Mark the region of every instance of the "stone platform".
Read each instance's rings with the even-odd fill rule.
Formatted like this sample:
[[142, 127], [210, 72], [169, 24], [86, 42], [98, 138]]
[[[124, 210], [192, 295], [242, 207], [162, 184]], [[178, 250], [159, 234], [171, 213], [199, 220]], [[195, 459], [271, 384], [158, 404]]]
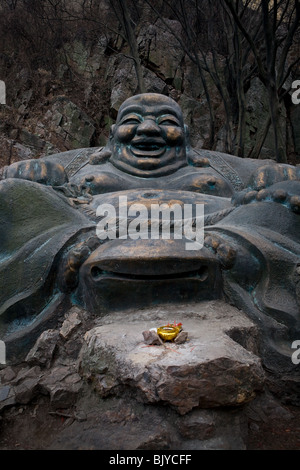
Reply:
[[[266, 397], [264, 372], [259, 357], [259, 331], [244, 313], [222, 301], [208, 301], [181, 305], [161, 305], [141, 310], [129, 310], [112, 313], [104, 317], [93, 317], [86, 311], [74, 306], [58, 321], [57, 328], [44, 330], [22, 364], [4, 367], [0, 372], [0, 412], [15, 426], [17, 439], [23, 446], [38, 449], [220, 449], [246, 449], [249, 409], [256, 419], [260, 419], [261, 400], [266, 400], [278, 412], [284, 412], [279, 405]], [[148, 346], [142, 332], [174, 321], [181, 322], [188, 335], [187, 341], [182, 344], [167, 342], [159, 346]], [[20, 425], [29, 430], [21, 438], [19, 433]], [[61, 428], [60, 417], [66, 417], [66, 425]], [[43, 435], [44, 423], [47, 423], [47, 434]]]
[[[210, 408], [241, 405], [250, 401], [263, 389], [264, 375], [259, 358], [256, 354], [258, 347], [258, 332], [256, 327], [242, 312], [221, 301], [213, 301], [175, 306], [162, 306], [136, 311], [115, 313], [100, 320], [101, 325], [94, 327], [85, 334], [79, 361], [80, 374], [92, 382], [100, 396], [117, 395], [130, 391], [141, 401], [147, 403], [161, 403], [169, 405], [182, 415], [197, 407]], [[170, 342], [155, 346], [146, 344], [142, 336], [143, 331], [174, 322], [182, 322], [184, 331], [188, 332], [188, 339], [183, 345]]]

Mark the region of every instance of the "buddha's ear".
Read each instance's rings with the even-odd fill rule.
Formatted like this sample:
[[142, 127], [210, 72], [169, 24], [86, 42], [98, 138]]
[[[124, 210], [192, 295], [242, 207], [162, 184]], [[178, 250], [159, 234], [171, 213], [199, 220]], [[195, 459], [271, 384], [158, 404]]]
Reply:
[[109, 137], [110, 141], [112, 139], [114, 135], [115, 127], [117, 125], [113, 124], [110, 128], [110, 132]]
[[115, 127], [116, 126], [114, 123], [112, 126], [111, 124], [110, 130], [109, 137], [108, 141], [106, 145], [107, 148], [111, 148], [113, 137], [114, 139]]

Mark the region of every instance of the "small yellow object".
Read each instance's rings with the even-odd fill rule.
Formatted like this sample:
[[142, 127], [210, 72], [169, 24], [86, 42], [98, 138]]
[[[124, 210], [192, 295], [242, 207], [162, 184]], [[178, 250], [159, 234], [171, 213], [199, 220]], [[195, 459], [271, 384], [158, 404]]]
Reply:
[[174, 327], [176, 326], [165, 325], [158, 328], [157, 329], [157, 334], [165, 341], [170, 341], [177, 337], [182, 328], [179, 326]]

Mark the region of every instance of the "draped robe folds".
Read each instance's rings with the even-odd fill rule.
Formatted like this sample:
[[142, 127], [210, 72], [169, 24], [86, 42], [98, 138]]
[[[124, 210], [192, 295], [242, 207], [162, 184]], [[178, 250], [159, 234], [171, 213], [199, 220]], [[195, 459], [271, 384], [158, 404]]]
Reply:
[[60, 293], [55, 290], [55, 286], [46, 285], [57, 256], [79, 233], [93, 228], [93, 224], [81, 213], [72, 207], [65, 198], [60, 196], [54, 189], [34, 182], [17, 179], [7, 179], [0, 182], [0, 332], [2, 336], [6, 331], [12, 333], [20, 324], [34, 321], [35, 317]]

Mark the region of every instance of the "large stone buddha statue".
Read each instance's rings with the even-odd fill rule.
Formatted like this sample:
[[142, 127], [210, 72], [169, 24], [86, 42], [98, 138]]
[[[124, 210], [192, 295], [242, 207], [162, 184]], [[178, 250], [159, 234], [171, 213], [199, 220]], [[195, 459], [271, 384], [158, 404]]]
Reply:
[[[80, 305], [95, 315], [108, 314], [112, 310], [169, 302], [198, 301], [218, 298], [231, 303], [249, 315], [259, 326], [262, 332], [263, 356], [268, 367], [292, 368], [290, 344], [300, 334], [300, 168], [267, 160], [244, 159], [216, 152], [190, 148], [188, 132], [179, 105], [169, 97], [157, 94], [141, 94], [128, 99], [120, 106], [116, 122], [112, 127], [108, 143], [103, 149], [83, 149], [66, 152], [39, 159], [16, 163], [8, 167], [0, 184], [1, 243], [0, 248], [0, 336], [31, 337], [65, 300]], [[204, 244], [202, 248], [187, 251], [185, 235], [180, 239], [172, 236], [172, 229], [169, 238], [145, 236], [120, 237], [120, 228], [134, 219], [129, 207], [150, 209], [152, 205], [204, 206]], [[116, 229], [114, 238], [97, 237], [97, 225], [105, 213], [99, 214], [98, 208], [108, 206], [116, 208]], [[197, 224], [196, 216], [191, 214], [191, 224]], [[120, 201], [127, 207], [120, 208]]]

